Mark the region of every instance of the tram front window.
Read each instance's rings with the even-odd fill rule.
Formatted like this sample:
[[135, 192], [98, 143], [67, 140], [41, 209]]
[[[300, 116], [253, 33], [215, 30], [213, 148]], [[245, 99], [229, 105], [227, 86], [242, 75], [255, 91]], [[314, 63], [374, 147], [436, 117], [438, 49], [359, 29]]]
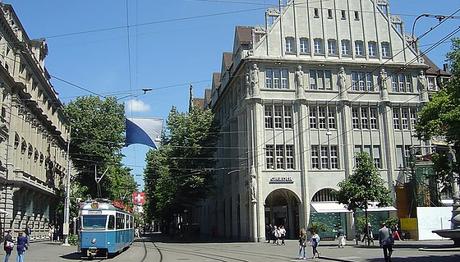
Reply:
[[107, 216], [105, 215], [86, 215], [88, 216], [83, 216], [83, 228], [86, 229], [105, 229], [106, 225]]

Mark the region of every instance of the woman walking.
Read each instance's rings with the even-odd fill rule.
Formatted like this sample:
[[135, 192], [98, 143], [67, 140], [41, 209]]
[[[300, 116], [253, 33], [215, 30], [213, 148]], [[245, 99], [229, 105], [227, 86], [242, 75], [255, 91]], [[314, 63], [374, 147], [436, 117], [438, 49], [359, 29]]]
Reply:
[[6, 253], [4, 260], [4, 262], [8, 262], [9, 258], [14, 247], [14, 244], [10, 229], [9, 230], [5, 232], [7, 233], [4, 238], [4, 250]]
[[285, 242], [286, 230], [284, 226], [285, 225], [281, 225], [279, 231], [280, 231], [281, 245], [285, 245]]
[[18, 253], [16, 262], [24, 262], [24, 256], [25, 252], [28, 247], [28, 239], [25, 232], [23, 232], [19, 237], [18, 235], [17, 244], [17, 253]]
[[320, 254], [317, 249], [318, 245], [319, 245], [320, 239], [319, 235], [313, 230], [310, 232], [312, 233], [311, 242], [313, 257], [311, 258], [315, 258], [315, 257], [319, 258], [320, 256]]
[[306, 260], [306, 252], [307, 238], [307, 234], [305, 229], [303, 227], [300, 231], [299, 236], [299, 259], [303, 259]]

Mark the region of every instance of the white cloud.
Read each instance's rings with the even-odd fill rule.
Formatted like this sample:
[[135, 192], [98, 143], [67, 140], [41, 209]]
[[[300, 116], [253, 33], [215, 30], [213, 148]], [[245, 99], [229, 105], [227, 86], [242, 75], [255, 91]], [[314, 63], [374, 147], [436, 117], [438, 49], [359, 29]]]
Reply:
[[132, 100], [128, 100], [125, 105], [127, 113], [134, 112], [146, 112], [150, 111], [150, 105], [147, 104], [140, 100], [134, 99], [130, 99]]

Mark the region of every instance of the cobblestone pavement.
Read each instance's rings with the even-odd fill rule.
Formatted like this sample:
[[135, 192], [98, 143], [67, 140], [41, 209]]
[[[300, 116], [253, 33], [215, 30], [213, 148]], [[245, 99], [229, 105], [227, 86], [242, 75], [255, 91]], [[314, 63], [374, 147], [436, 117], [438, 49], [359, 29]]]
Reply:
[[[264, 243], [249, 243], [237, 242], [227, 243], [223, 242], [213, 243], [184, 243], [153, 237], [151, 241], [150, 238], [138, 239], [130, 248], [118, 255], [105, 261], [141, 262], [150, 261], [168, 262], [173, 261], [219, 261], [223, 262], [282, 261], [298, 261], [298, 246], [296, 240], [287, 240], [285, 246], [280, 246]], [[405, 241], [396, 243], [393, 258], [394, 262], [405, 262], [414, 261], [427, 262], [431, 261], [456, 262], [460, 261], [460, 249], [447, 249], [452, 245], [453, 241], [433, 241], [427, 242]], [[337, 248], [334, 242], [324, 242], [320, 243], [319, 252], [322, 254], [320, 258], [306, 260], [315, 261], [367, 261], [371, 262], [383, 260], [382, 250], [376, 246], [372, 247], [353, 246], [349, 245], [342, 249]], [[76, 261], [87, 261], [81, 259], [75, 247], [64, 247], [57, 243], [45, 242], [32, 243], [25, 257], [26, 262]], [[9, 261], [16, 262], [16, 251]], [[429, 248], [430, 251], [421, 251], [420, 248]], [[307, 252], [311, 257], [311, 251], [309, 247]], [[102, 261], [100, 258], [92, 261]]]

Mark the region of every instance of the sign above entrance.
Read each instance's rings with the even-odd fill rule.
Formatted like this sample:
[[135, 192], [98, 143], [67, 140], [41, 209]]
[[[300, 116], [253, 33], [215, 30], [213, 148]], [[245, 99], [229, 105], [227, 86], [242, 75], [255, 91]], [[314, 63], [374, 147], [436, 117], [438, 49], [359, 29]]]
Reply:
[[293, 177], [274, 177], [270, 179], [269, 184], [293, 184], [294, 182], [292, 178]]

